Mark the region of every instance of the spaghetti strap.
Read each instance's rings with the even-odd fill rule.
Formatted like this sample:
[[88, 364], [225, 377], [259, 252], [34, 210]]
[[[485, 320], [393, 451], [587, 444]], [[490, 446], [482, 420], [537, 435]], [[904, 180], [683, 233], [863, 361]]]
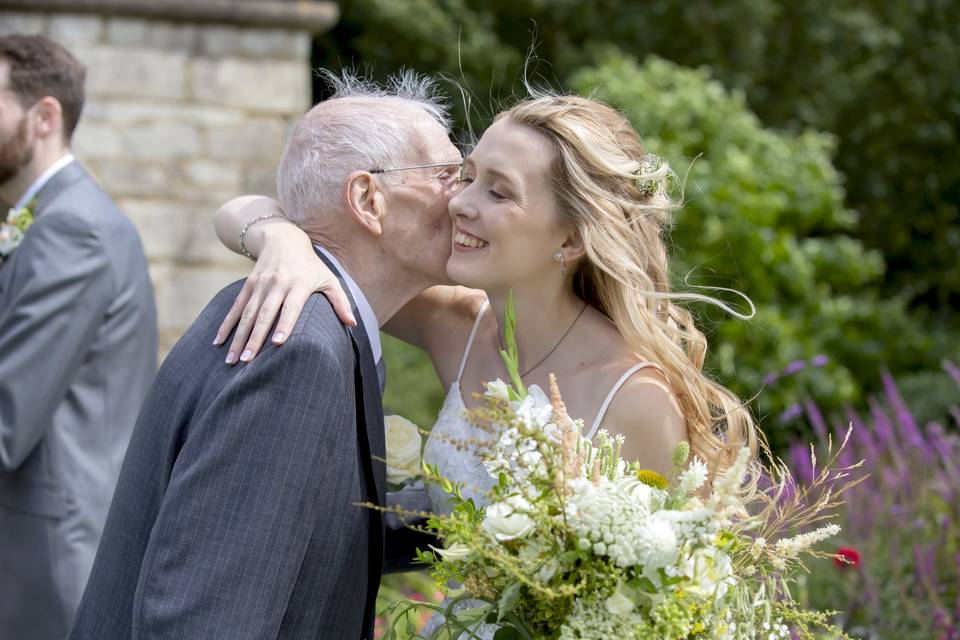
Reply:
[[463, 372], [477, 331], [482, 317], [488, 306], [489, 301], [484, 301], [477, 315], [466, 345], [461, 361], [458, 373], [456, 379], [458, 384]]
[[598, 413], [586, 437], [589, 441], [593, 438], [601, 423], [615, 395], [623, 385], [635, 372], [648, 367], [656, 367], [657, 365], [645, 361], [636, 364], [627, 370], [614, 385], [606, 397], [598, 412]]

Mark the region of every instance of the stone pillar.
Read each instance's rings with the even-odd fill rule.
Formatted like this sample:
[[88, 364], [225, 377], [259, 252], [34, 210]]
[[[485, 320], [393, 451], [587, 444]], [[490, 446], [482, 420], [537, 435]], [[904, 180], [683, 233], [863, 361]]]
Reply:
[[[74, 139], [74, 153], [137, 225], [146, 251], [157, 296], [161, 359], [217, 291], [249, 271], [249, 262], [227, 251], [216, 239], [211, 218], [220, 204], [237, 195], [247, 193], [275, 194], [275, 170], [289, 125], [311, 105], [310, 41], [312, 33], [333, 26], [337, 9], [326, 3], [291, 3], [261, 0], [257, 3], [216, 0], [193, 19], [189, 2], [170, 2], [170, 10], [158, 19], [157, 2], [143, 3], [150, 11], [137, 10], [140, 3], [117, 0], [104, 2], [27, 0], [19, 2], [0, 2], [0, 32], [41, 33], [63, 44], [88, 66], [87, 103]], [[236, 6], [234, 11], [211, 12], [210, 6]], [[110, 16], [96, 9], [105, 4]], [[304, 7], [314, 12], [305, 20]]]

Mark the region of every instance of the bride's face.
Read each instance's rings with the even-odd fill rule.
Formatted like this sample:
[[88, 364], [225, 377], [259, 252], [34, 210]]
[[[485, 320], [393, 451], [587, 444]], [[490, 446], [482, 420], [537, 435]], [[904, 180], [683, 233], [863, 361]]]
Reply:
[[465, 159], [462, 189], [450, 200], [450, 212], [453, 223], [452, 253], [447, 264], [447, 274], [457, 283], [490, 291], [511, 288], [517, 283], [534, 282], [542, 278], [547, 282], [560, 282], [559, 265], [552, 256], [571, 234], [560, 225], [557, 202], [551, 184], [551, 168], [556, 152], [548, 139], [533, 129], [505, 118], [497, 121], [486, 130], [473, 152]]

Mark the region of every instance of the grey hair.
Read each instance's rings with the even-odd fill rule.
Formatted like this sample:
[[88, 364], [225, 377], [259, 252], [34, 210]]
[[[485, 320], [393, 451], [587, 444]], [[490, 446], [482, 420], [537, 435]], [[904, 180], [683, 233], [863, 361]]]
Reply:
[[[277, 190], [281, 205], [289, 218], [301, 226], [328, 211], [335, 210], [342, 204], [340, 191], [352, 171], [399, 167], [408, 162], [419, 146], [419, 132], [413, 118], [405, 117], [404, 110], [421, 109], [449, 132], [448, 107], [438, 92], [436, 80], [408, 69], [392, 76], [382, 85], [349, 71], [338, 74], [328, 70], [320, 70], [319, 74], [333, 90], [332, 96], [307, 112], [295, 126], [280, 162], [277, 175]], [[338, 100], [348, 100], [364, 107], [352, 109], [336, 108]], [[387, 183], [400, 180], [402, 176], [386, 173], [379, 177]]]

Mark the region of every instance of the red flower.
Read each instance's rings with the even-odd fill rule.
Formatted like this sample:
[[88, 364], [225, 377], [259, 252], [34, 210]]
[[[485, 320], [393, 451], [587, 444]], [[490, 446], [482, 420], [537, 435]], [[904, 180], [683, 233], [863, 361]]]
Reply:
[[834, 564], [838, 567], [842, 569], [850, 567], [856, 567], [860, 565], [860, 554], [856, 549], [849, 547], [839, 547], [833, 559]]

